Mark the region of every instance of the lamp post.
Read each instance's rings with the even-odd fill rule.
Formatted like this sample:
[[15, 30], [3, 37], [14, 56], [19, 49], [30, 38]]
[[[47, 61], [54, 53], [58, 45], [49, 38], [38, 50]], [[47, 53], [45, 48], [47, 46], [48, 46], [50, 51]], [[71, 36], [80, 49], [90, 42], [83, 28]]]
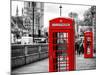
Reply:
[[34, 42], [34, 2], [32, 2], [33, 6], [33, 44]]
[[62, 13], [62, 11], [61, 13], [62, 9], [61, 11], [62, 7], [61, 5], [59, 6], [60, 10], [60, 17]]

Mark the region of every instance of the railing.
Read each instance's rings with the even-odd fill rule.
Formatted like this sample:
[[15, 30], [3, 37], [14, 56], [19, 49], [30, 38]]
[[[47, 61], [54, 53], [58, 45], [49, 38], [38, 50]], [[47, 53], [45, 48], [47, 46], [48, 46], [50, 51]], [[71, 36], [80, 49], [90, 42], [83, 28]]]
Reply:
[[37, 44], [35, 45], [12, 45], [11, 48], [11, 67], [13, 68], [28, 64], [34, 62], [48, 57], [48, 44]]

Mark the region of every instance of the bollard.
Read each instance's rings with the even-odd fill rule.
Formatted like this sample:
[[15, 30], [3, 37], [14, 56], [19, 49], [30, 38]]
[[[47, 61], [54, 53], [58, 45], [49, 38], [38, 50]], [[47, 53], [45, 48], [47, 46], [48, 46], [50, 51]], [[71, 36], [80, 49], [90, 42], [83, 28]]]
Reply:
[[27, 60], [26, 60], [28, 53], [28, 46], [25, 46], [25, 52], [24, 50], [25, 54], [25, 66], [27, 64]]
[[41, 45], [38, 46], [39, 56], [39, 60], [41, 60]]

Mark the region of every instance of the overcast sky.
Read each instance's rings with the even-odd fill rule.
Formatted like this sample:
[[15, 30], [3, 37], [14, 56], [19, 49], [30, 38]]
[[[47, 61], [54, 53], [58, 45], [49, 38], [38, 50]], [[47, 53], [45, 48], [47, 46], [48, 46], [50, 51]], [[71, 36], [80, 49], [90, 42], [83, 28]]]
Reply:
[[78, 14], [78, 17], [81, 21], [83, 18], [83, 16], [84, 12], [90, 8], [90, 6], [86, 6], [74, 5], [61, 4], [57, 4], [45, 3], [44, 6], [44, 15], [45, 21], [44, 21], [46, 25], [44, 26], [48, 26], [48, 24], [49, 20], [50, 20], [56, 17], [60, 17], [60, 10], [59, 6], [62, 5], [62, 17], [68, 17], [68, 15], [70, 12], [74, 12]]
[[[46, 3], [44, 5], [44, 27], [48, 27], [49, 23], [49, 20], [54, 19], [52, 18], [60, 17], [60, 9], [59, 8], [60, 4], [56, 4]], [[62, 17], [68, 17], [68, 15], [70, 12], [74, 12], [78, 14], [78, 18], [82, 20], [83, 18], [83, 16], [84, 12], [90, 8], [90, 6], [86, 6], [74, 5], [61, 4], [62, 6]], [[12, 1], [12, 16], [15, 16], [16, 12], [17, 5], [19, 10], [19, 15], [22, 15], [22, 9], [24, 6], [24, 2], [22, 1]]]

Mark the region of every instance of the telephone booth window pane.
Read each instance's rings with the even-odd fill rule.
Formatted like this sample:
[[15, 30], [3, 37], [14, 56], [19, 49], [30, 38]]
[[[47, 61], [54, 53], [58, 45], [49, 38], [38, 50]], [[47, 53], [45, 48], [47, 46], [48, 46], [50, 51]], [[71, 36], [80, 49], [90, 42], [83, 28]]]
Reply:
[[87, 54], [90, 54], [90, 50], [91, 42], [91, 38], [89, 37], [87, 37]]
[[57, 33], [57, 44], [66, 44], [66, 40], [67, 36], [66, 38], [66, 33]]
[[55, 46], [56, 50], [66, 50], [67, 48], [67, 44], [68, 38], [67, 40], [68, 36], [68, 33], [64, 33], [58, 32], [59, 33], [56, 32], [54, 33], [53, 34], [53, 44], [57, 46], [56, 48]]
[[66, 60], [67, 55], [67, 51], [68, 37], [68, 33], [58, 32], [54, 32], [53, 35], [53, 49], [56, 50], [56, 63], [57, 61], [55, 68], [57, 68], [57, 71], [66, 71], [67, 63], [67, 58]]
[[67, 55], [66, 51], [57, 51], [57, 56], [66, 56]]

